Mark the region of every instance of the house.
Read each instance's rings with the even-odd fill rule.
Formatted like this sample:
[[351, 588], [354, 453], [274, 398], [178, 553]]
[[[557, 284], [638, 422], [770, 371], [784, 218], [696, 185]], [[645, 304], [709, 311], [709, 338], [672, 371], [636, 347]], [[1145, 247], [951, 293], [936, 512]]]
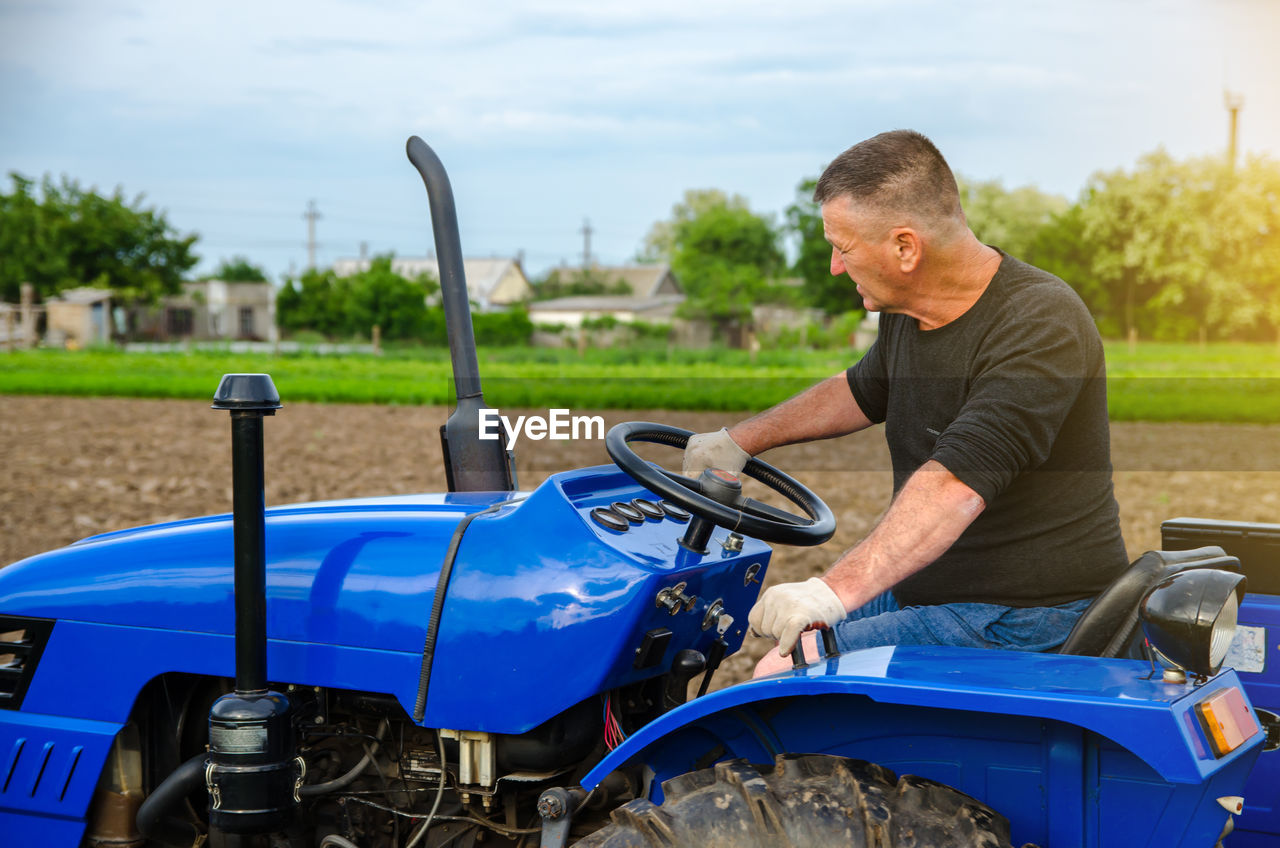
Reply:
[[20, 284], [20, 304], [0, 303], [0, 347], [6, 350], [34, 347], [38, 339], [38, 328], [44, 313], [44, 306], [35, 304], [35, 289], [31, 283], [25, 282]]
[[[529, 317], [536, 323], [577, 327], [586, 319], [597, 319], [608, 316], [625, 323], [640, 321], [652, 323], [671, 322], [685, 297], [670, 267], [663, 264], [617, 266], [591, 266], [592, 276], [612, 282], [620, 280], [630, 286], [632, 293], [628, 295], [578, 295], [533, 302], [529, 306]], [[563, 278], [579, 272], [576, 268], [556, 268]]]
[[[470, 299], [476, 303], [481, 311], [503, 308], [526, 301], [532, 296], [533, 290], [518, 259], [506, 258], [465, 258], [463, 271]], [[413, 279], [425, 273], [439, 281], [438, 261], [433, 257], [392, 257], [391, 270], [406, 278]], [[370, 269], [372, 262], [369, 258], [339, 258], [333, 264], [334, 273], [341, 278]]]
[[80, 348], [92, 345], [110, 343], [112, 336], [112, 290], [87, 287], [81, 287], [64, 291], [59, 296], [50, 298], [44, 304], [46, 319], [45, 337], [50, 345]]
[[208, 279], [184, 283], [182, 293], [162, 298], [158, 307], [145, 307], [132, 310], [129, 315], [129, 336], [148, 337], [157, 340], [249, 340], [274, 342], [279, 338], [275, 317], [275, 291], [270, 283], [231, 281]]

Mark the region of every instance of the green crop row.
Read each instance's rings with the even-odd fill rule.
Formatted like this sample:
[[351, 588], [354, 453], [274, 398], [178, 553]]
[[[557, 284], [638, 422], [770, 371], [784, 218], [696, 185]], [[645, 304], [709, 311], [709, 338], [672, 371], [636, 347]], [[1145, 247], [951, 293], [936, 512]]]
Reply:
[[[32, 394], [143, 397], [210, 398], [223, 372], [270, 372], [285, 401], [411, 404], [449, 404], [454, 398], [447, 350], [398, 349], [383, 355], [244, 354], [221, 351], [130, 353], [108, 350], [70, 352], [37, 350], [0, 354], [0, 394]], [[852, 362], [830, 351], [761, 351], [754, 359], [743, 350], [626, 350], [574, 351], [508, 349], [482, 354], [481, 367], [486, 397], [491, 406], [582, 409], [605, 408], [710, 410], [758, 410], [784, 399]], [[1202, 351], [1197, 346], [1143, 345], [1132, 355], [1124, 345], [1109, 345], [1109, 407], [1115, 420], [1280, 422], [1280, 353], [1272, 346], [1214, 345]]]

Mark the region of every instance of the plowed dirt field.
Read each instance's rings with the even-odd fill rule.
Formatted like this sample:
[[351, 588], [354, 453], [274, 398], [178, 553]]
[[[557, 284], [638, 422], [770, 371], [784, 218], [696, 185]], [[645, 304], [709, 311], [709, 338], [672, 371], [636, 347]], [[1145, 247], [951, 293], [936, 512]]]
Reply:
[[[177, 518], [230, 511], [231, 489], [228, 415], [200, 402], [0, 396], [0, 565], [100, 532]], [[1280, 522], [1280, 425], [1113, 424], [1113, 460], [1124, 533], [1131, 556], [1159, 546], [1159, 523], [1166, 517], [1187, 516]], [[439, 407], [289, 404], [266, 424], [266, 501], [272, 505], [336, 498], [443, 490], [445, 486], [437, 433], [449, 410]], [[873, 431], [834, 441], [778, 449], [763, 457], [808, 485], [834, 508], [840, 525], [834, 540], [817, 549], [777, 548], [766, 584], [818, 575], [839, 553], [862, 537], [886, 505], [892, 485], [882, 436]], [[609, 461], [601, 441], [542, 441], [517, 443], [520, 488], [530, 489], [554, 471]], [[658, 421], [702, 432], [734, 422], [730, 415], [647, 410], [590, 412], [576, 409], [574, 415], [600, 414], [608, 426], [623, 420]], [[721, 685], [743, 677], [768, 645], [750, 636], [741, 653], [727, 661], [716, 682]], [[650, 456], [674, 469], [680, 464], [677, 451], [657, 449]], [[547, 410], [502, 410], [508, 416], [524, 413], [547, 415]]]

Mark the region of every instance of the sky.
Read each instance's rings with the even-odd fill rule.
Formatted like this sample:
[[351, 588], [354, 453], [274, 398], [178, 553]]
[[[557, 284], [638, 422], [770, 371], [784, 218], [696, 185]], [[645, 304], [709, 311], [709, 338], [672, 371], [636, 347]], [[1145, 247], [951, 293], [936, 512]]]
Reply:
[[435, 149], [451, 176], [466, 256], [521, 256], [530, 275], [582, 258], [584, 220], [591, 221], [591, 258], [605, 264], [631, 261], [653, 222], [666, 218], [688, 188], [715, 188], [745, 196], [754, 210], [780, 219], [798, 184], [847, 147], [880, 131], [908, 126], [932, 137], [958, 174], [1076, 197], [1095, 171], [1132, 168], [1141, 155], [1161, 147], [1180, 158], [1221, 153], [1228, 143], [1224, 89], [1241, 94], [1240, 149], [1280, 159], [1280, 5], [1272, 0], [1008, 0], [856, 0], [795, 3], [707, 0], [492, 2], [156, 0], [0, 0], [0, 169], [30, 176], [65, 175], [106, 193], [118, 188], [163, 211], [177, 231], [199, 233], [200, 273], [235, 255], [245, 255], [277, 280], [307, 267], [307, 203], [316, 203], [317, 265], [368, 251], [422, 256], [432, 249], [425, 191], [403, 152], [406, 139], [416, 133]]

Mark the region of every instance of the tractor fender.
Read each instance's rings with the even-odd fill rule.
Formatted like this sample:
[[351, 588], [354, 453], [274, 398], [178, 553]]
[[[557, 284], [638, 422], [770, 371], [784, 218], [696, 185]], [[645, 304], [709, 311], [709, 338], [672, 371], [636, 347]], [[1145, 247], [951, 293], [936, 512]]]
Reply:
[[1247, 769], [1260, 750], [1265, 734], [1258, 733], [1226, 757], [1214, 757], [1194, 716], [1194, 705], [1226, 687], [1242, 688], [1234, 670], [1227, 670], [1199, 685], [1165, 683], [1142, 661], [935, 646], [903, 646], [866, 649], [820, 660], [808, 666], [735, 685], [684, 704], [634, 732], [585, 775], [581, 785], [590, 789], [619, 767], [644, 765], [656, 791], [658, 781], [734, 757], [769, 763], [779, 753], [826, 753], [864, 758], [902, 768], [936, 760], [939, 748], [971, 745], [983, 748], [1013, 740], [1052, 752], [1074, 735], [1076, 748], [1082, 748], [1081, 731], [1095, 733], [1132, 753], [1169, 784], [1200, 784], [1232, 763]]

